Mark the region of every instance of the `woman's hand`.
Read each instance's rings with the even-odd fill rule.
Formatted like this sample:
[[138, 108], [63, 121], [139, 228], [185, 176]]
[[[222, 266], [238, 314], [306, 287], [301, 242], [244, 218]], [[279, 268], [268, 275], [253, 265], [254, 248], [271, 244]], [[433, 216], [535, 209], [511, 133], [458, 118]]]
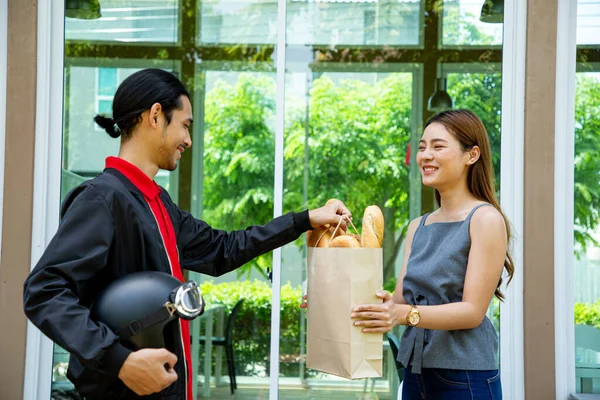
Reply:
[[405, 309], [407, 305], [394, 303], [392, 299], [392, 295], [385, 291], [379, 291], [375, 294], [384, 301], [382, 304], [369, 304], [356, 306], [351, 315], [351, 319], [357, 319], [353, 325], [364, 327], [362, 331], [366, 333], [385, 333], [389, 331], [396, 325], [405, 324], [405, 317], [407, 312]]

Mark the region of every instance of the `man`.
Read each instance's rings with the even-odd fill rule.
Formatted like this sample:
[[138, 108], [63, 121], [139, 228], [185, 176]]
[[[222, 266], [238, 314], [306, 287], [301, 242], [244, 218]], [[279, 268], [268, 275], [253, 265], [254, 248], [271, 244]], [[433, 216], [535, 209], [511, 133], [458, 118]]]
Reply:
[[113, 137], [122, 137], [118, 157], [107, 157], [105, 170], [97, 177], [82, 184], [69, 193], [63, 204], [59, 229], [24, 285], [24, 308], [28, 318], [48, 336], [71, 354], [68, 375], [79, 393], [89, 399], [127, 399], [154, 394], [149, 398], [192, 400], [190, 338], [188, 322], [181, 320], [166, 335], [166, 349], [144, 349], [133, 351], [124, 346], [114, 332], [102, 323], [91, 319], [89, 309], [97, 296], [109, 283], [132, 272], [149, 270], [166, 272], [183, 281], [183, 268], [215, 276], [234, 270], [257, 256], [297, 239], [302, 232], [327, 224], [337, 223], [341, 217], [350, 217], [349, 210], [338, 200], [318, 209], [283, 215], [262, 226], [252, 226], [240, 231], [227, 232], [214, 229], [176, 206], [166, 191], [160, 188], [153, 180], [159, 169], [174, 170], [181, 155], [192, 144], [189, 131], [192, 120], [192, 111], [188, 92], [182, 83], [170, 73], [157, 69], [148, 69], [134, 73], [119, 86], [113, 101], [113, 118], [96, 116], [95, 121]]

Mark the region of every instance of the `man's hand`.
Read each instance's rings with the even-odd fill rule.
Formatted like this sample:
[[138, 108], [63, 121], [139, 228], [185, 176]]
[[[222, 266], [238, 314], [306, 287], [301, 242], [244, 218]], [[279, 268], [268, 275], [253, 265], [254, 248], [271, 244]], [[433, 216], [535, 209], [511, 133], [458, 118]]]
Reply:
[[325, 206], [314, 210], [309, 210], [309, 216], [311, 227], [316, 228], [328, 224], [336, 226], [341, 218], [343, 218], [341, 225], [340, 226], [345, 232], [347, 222], [352, 216], [350, 212], [343, 202], [336, 199], [332, 199], [327, 202]]
[[178, 377], [176, 373], [173, 369], [177, 361], [177, 357], [173, 354], [165, 349], [144, 349], [130, 353], [121, 368], [118, 377], [123, 381], [126, 386], [140, 396], [147, 395], [159, 392], [166, 388], [176, 381]]

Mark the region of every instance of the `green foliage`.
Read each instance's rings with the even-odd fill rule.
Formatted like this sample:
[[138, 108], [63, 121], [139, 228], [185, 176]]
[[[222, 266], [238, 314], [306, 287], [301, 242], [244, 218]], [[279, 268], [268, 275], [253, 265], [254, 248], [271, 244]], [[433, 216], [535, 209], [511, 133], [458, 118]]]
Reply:
[[394, 293], [397, 282], [397, 278], [396, 277], [392, 277], [384, 281], [383, 288], [385, 290], [392, 294]]
[[459, 74], [450, 74], [448, 78], [448, 91], [454, 101], [455, 108], [464, 108], [473, 111], [483, 122], [490, 140], [496, 187], [499, 191], [500, 175], [501, 135], [501, 99], [502, 82], [500, 73], [461, 73]]
[[600, 329], [600, 300], [599, 300], [592, 304], [577, 302], [574, 307], [575, 320], [575, 324], [590, 325]]
[[[393, 275], [393, 265], [404, 236], [395, 234], [404, 231], [408, 221], [408, 168], [404, 162], [411, 126], [411, 78], [409, 74], [390, 74], [374, 83], [368, 83], [358, 80], [345, 80], [336, 84], [330, 76], [324, 75], [312, 83], [309, 107], [310, 118], [307, 126], [305, 100], [289, 96], [286, 106], [286, 128], [284, 158], [284, 212], [320, 207], [331, 197], [343, 199], [356, 216], [354, 220], [359, 230], [363, 209], [374, 203], [382, 208], [386, 222], [384, 250], [387, 276]], [[273, 216], [274, 143], [273, 120], [275, 109], [275, 79], [255, 74], [241, 74], [235, 86], [221, 82], [207, 94], [206, 105], [203, 219], [222, 229], [238, 229], [248, 225], [266, 223]], [[246, 265], [243, 270], [256, 267], [262, 270], [272, 262], [268, 254]], [[309, 165], [305, 169], [307, 152]], [[308, 187], [303, 186], [307, 176]]]
[[[257, 280], [252, 281], [241, 281], [221, 283], [205, 282], [200, 285], [205, 301], [209, 304], [224, 304], [228, 315], [240, 298], [244, 298], [244, 302], [238, 316], [234, 331], [234, 337], [235, 355], [239, 366], [244, 369], [241, 373], [254, 376], [260, 376], [267, 372], [269, 367], [269, 361], [271, 322], [271, 302], [272, 290], [270, 284]], [[281, 286], [281, 295], [280, 354], [288, 359], [300, 356], [300, 328], [305, 319], [303, 310], [299, 308], [301, 301], [301, 287], [292, 287], [289, 283]], [[281, 376], [298, 376], [299, 363], [295, 362], [283, 362], [280, 367]]]
[[[325, 75], [313, 82], [310, 98], [310, 109], [308, 147], [308, 169], [304, 170], [305, 156], [306, 124], [305, 117], [291, 124], [287, 131], [285, 156], [286, 174], [286, 195], [284, 209], [289, 210], [300, 209], [304, 182], [304, 173], [308, 176], [307, 207], [312, 208], [322, 205], [330, 198], [343, 199], [354, 214], [355, 223], [360, 231], [363, 210], [369, 205], [376, 204], [382, 209], [386, 223], [384, 235], [384, 278], [394, 276], [394, 263], [404, 236], [397, 237], [396, 233], [403, 232], [408, 222], [408, 168], [404, 161], [410, 139], [411, 117], [411, 77], [406, 74], [392, 74], [372, 84], [358, 80], [344, 80], [336, 84], [331, 76]], [[296, 192], [296, 197], [287, 194]]]
[[597, 229], [600, 218], [600, 80], [582, 74], [578, 74], [577, 81], [575, 112], [575, 188], [574, 199], [575, 207], [574, 211], [575, 223], [575, 240], [580, 246], [580, 254], [584, 252], [589, 244], [596, 246], [600, 244], [589, 234]]
[[[324, 74], [312, 82], [307, 108], [306, 99], [289, 95], [286, 101], [286, 124], [284, 158], [284, 212], [319, 207], [330, 198], [342, 198], [354, 213], [354, 222], [360, 230], [362, 212], [367, 205], [376, 204], [382, 208], [386, 220], [384, 250], [384, 280], [394, 276], [394, 268], [408, 221], [408, 168], [404, 162], [411, 131], [411, 78], [409, 74], [389, 74], [373, 83], [355, 79], [335, 82], [336, 74]], [[235, 86], [221, 81], [206, 96], [204, 168], [203, 218], [216, 227], [229, 230], [267, 222], [273, 217], [275, 80], [268, 74], [242, 73]], [[597, 79], [579, 75], [577, 88], [575, 146], [575, 239], [582, 253], [589, 245], [598, 246], [590, 232], [596, 231], [600, 217], [600, 84]], [[501, 126], [501, 74], [491, 72], [487, 73], [449, 73], [449, 92], [458, 108], [469, 108], [482, 118], [490, 138], [497, 190], [499, 190]], [[271, 265], [271, 257], [268, 253], [250, 262], [239, 271], [264, 270]]]
[[482, 32], [478, 26], [470, 21], [478, 20], [479, 15], [474, 15], [466, 12], [460, 7], [460, 3], [456, 0], [445, 0], [442, 2], [434, 3], [436, 7], [433, 8], [439, 12], [443, 12], [443, 39], [444, 45], [490, 46], [494, 44], [494, 36]]
[[[235, 86], [219, 80], [207, 96], [205, 109], [203, 219], [224, 230], [242, 229], [249, 225], [266, 223], [273, 217], [274, 147], [274, 134], [271, 127], [275, 112], [275, 81], [267, 77], [241, 73]], [[256, 266], [258, 271], [264, 271], [264, 267], [270, 264], [270, 255], [266, 254], [248, 263], [244, 271]]]
[[[331, 197], [343, 198], [352, 209], [361, 211], [370, 204], [378, 203], [396, 208], [405, 206], [405, 189], [408, 184], [408, 170], [404, 162], [410, 130], [410, 78], [403, 74], [394, 74], [374, 84], [353, 80], [346, 80], [337, 85], [326, 75], [314, 81], [310, 96], [309, 169], [309, 186], [308, 207], [318, 207]], [[285, 159], [290, 172], [287, 176], [290, 190], [301, 193], [304, 157], [305, 121], [300, 119], [287, 130]], [[290, 203], [287, 207], [294, 208], [301, 205]]]
[[[243, 306], [239, 313], [234, 332], [235, 355], [239, 369], [238, 373], [251, 376], [267, 376], [269, 367], [269, 361], [271, 322], [271, 299], [272, 291], [269, 284], [258, 280], [220, 283], [205, 282], [200, 285], [205, 301], [209, 304], [224, 304], [226, 309], [226, 315], [230, 312], [239, 299], [244, 298]], [[301, 354], [301, 327], [305, 322], [304, 310], [299, 308], [301, 301], [301, 286], [294, 287], [289, 284], [282, 285], [281, 293], [280, 354], [283, 361], [280, 366], [280, 376], [298, 376], [299, 370], [298, 360]], [[600, 300], [592, 304], [576, 303], [574, 307], [575, 323], [594, 326], [600, 330]], [[493, 299], [492, 310], [490, 317], [495, 328], [499, 332], [499, 303], [498, 299]], [[395, 279], [389, 279], [384, 286], [392, 294], [395, 284]], [[308, 373], [315, 373], [309, 369]]]

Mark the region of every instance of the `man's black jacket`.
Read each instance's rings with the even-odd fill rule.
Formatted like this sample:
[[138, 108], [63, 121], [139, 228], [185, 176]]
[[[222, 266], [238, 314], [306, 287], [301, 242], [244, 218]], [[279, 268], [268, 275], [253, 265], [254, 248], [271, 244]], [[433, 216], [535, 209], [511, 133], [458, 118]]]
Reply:
[[[118, 337], [105, 325], [91, 320], [89, 309], [100, 291], [113, 281], [131, 272], [150, 270], [170, 273], [169, 263], [154, 216], [140, 191], [124, 176], [115, 169], [107, 169], [97, 177], [78, 186], [68, 195], [63, 204], [59, 228], [40, 260], [24, 284], [24, 307], [27, 317], [47, 336], [71, 354], [68, 375], [78, 391], [88, 399], [127, 399], [138, 397], [118, 379], [118, 372], [131, 351], [119, 343]], [[176, 206], [166, 191], [162, 190], [160, 195], [173, 223], [182, 268], [213, 276], [219, 276], [235, 269], [258, 256], [297, 239], [300, 234], [311, 228], [307, 211], [283, 215], [262, 226], [252, 226], [244, 230], [229, 232], [214, 229]], [[178, 381], [152, 399], [185, 399], [185, 368], [178, 324], [170, 324], [173, 328], [166, 348], [179, 357], [175, 369], [179, 377]]]

